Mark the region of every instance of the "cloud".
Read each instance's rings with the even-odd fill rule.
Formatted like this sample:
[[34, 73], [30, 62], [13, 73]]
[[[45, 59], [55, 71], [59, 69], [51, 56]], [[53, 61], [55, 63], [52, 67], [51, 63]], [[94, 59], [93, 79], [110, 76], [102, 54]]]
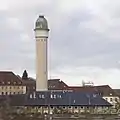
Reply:
[[[28, 70], [29, 74], [35, 77], [35, 45], [34, 30], [35, 21], [40, 14], [44, 14], [49, 22], [50, 33], [49, 38], [49, 78], [50, 76], [54, 77], [55, 76], [60, 78], [70, 84], [74, 84], [74, 79], [76, 82], [76, 84], [80, 84], [83, 79], [88, 80], [93, 80], [95, 84], [109, 84], [114, 87], [118, 87], [120, 82], [116, 80], [120, 78], [119, 71], [120, 63], [119, 65], [120, 57], [119, 53], [120, 49], [120, 37], [119, 33], [120, 29], [120, 20], [119, 9], [120, 1], [118, 0], [115, 1], [111, 0], [80, 0], [82, 1], [76, 0], [46, 0], [42, 1], [36, 0], [27, 1], [20, 0], [22, 1], [10, 0], [12, 1], [5, 0], [1, 1], [0, 10], [0, 46], [1, 70], [11, 70], [16, 73], [21, 75], [23, 70], [26, 69]], [[115, 79], [117, 82], [113, 82]]]

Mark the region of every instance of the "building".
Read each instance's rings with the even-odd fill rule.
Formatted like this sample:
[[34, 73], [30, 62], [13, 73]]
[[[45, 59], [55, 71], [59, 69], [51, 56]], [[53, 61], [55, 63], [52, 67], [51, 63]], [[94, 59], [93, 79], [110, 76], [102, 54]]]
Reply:
[[108, 96], [104, 96], [104, 92], [108, 90], [108, 94], [113, 92], [112, 91], [108, 86], [106, 90], [98, 86], [78, 86], [80, 87], [73, 86], [69, 86], [61, 80], [60, 79], [56, 79], [48, 80], [47, 73], [48, 75], [47, 65], [48, 67], [47, 58], [47, 54], [48, 34], [49, 33], [48, 24], [46, 18], [43, 16], [39, 16], [35, 24], [35, 30], [34, 28], [35, 33], [36, 43], [36, 80], [32, 78], [28, 77], [27, 71], [25, 70], [22, 77], [18, 76], [11, 72], [0, 72], [0, 82], [1, 87], [0, 88], [1, 95], [0, 97], [2, 101], [3, 99], [1, 98], [4, 98], [8, 100], [11, 106], [21, 106], [24, 108], [28, 108], [26, 109], [32, 108], [32, 110], [36, 109], [42, 113], [52, 113], [56, 112], [53, 110], [57, 109], [59, 111], [61, 110], [66, 111], [74, 113], [81, 113], [87, 110], [89, 113], [92, 107], [96, 112], [99, 108], [106, 108], [106, 109], [112, 106], [109, 102], [106, 101]]
[[52, 114], [56, 111], [58, 113], [78, 113], [91, 112], [91, 110], [94, 110], [94, 112], [98, 111], [102, 111], [104, 109], [109, 109], [112, 105], [105, 100], [100, 96], [93, 93], [77, 92], [73, 92], [55, 91], [43, 91], [45, 92], [39, 91], [41, 92], [32, 92], [28, 94], [20, 96], [18, 94], [17, 96], [15, 95], [10, 96], [10, 104], [13, 106], [26, 106], [24, 107], [28, 110], [27, 111], [31, 110], [33, 112], [38, 112], [42, 114], [46, 113], [48, 114]]
[[35, 24], [35, 30], [34, 28], [35, 33], [36, 43], [36, 91], [44, 91], [48, 90], [47, 79], [48, 81], [48, 71], [47, 68], [48, 70], [47, 65], [48, 67], [47, 59], [48, 61], [47, 57], [48, 57], [47, 55], [48, 51], [47, 53], [48, 37], [49, 30], [48, 28], [48, 24], [46, 18], [43, 16], [39, 16]]
[[21, 79], [22, 78], [20, 78], [13, 73], [14, 72], [8, 71], [0, 71], [0, 95], [4, 95], [15, 94], [25, 94], [26, 92], [26, 87]]

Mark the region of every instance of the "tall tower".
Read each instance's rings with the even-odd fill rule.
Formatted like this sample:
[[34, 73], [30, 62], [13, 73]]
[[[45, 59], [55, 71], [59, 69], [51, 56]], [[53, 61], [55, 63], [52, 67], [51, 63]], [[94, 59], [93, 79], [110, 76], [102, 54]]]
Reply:
[[34, 28], [35, 33], [36, 43], [36, 91], [44, 91], [48, 90], [48, 84], [47, 86], [48, 77], [47, 62], [47, 52], [48, 36], [49, 32], [48, 25], [47, 21], [44, 16], [39, 16], [39, 17], [36, 22], [35, 25], [35, 30]]

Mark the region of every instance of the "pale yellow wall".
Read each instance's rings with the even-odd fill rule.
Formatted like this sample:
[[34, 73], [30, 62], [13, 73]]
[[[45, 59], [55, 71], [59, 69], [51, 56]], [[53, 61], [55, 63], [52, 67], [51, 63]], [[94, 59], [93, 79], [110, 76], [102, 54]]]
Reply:
[[12, 86], [8, 85], [10, 86], [0, 86], [0, 95], [1, 95], [3, 94], [1, 93], [6, 94], [7, 91], [7, 94], [25, 94], [26, 92], [26, 86]]
[[[93, 107], [88, 108], [77, 106], [78, 107], [74, 107], [70, 106], [72, 107], [66, 107], [65, 106], [64, 111], [65, 109], [72, 113], [82, 113], [86, 111], [88, 112], [92, 112], [89, 110], [91, 110], [97, 113], [97, 112], [101, 112], [106, 109], [106, 110], [109, 108], [105, 107], [97, 107], [93, 108]], [[51, 107], [53, 108], [49, 107], [38, 107], [32, 108], [31, 106], [31, 112], [34, 112], [32, 113], [39, 111], [37, 112], [44, 113], [48, 113], [53, 114], [54, 110], [56, 107]], [[27, 108], [26, 110], [28, 111]], [[61, 105], [61, 107], [62, 107], [62, 106]]]

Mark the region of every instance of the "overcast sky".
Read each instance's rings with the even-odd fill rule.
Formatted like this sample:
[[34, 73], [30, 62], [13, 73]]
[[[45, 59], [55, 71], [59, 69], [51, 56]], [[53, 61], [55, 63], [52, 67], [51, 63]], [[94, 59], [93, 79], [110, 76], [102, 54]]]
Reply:
[[39, 15], [43, 15], [47, 18], [50, 30], [49, 37], [49, 78], [59, 78], [61, 79], [70, 85], [81, 85], [82, 80], [87, 81], [92, 81], [95, 85], [104, 84], [108, 84], [114, 88], [120, 88], [120, 0], [4, 0], [0, 0], [0, 70], [10, 70], [17, 74], [21, 76], [24, 69], [28, 71], [30, 77], [35, 77], [35, 48], [34, 27], [35, 21]]

